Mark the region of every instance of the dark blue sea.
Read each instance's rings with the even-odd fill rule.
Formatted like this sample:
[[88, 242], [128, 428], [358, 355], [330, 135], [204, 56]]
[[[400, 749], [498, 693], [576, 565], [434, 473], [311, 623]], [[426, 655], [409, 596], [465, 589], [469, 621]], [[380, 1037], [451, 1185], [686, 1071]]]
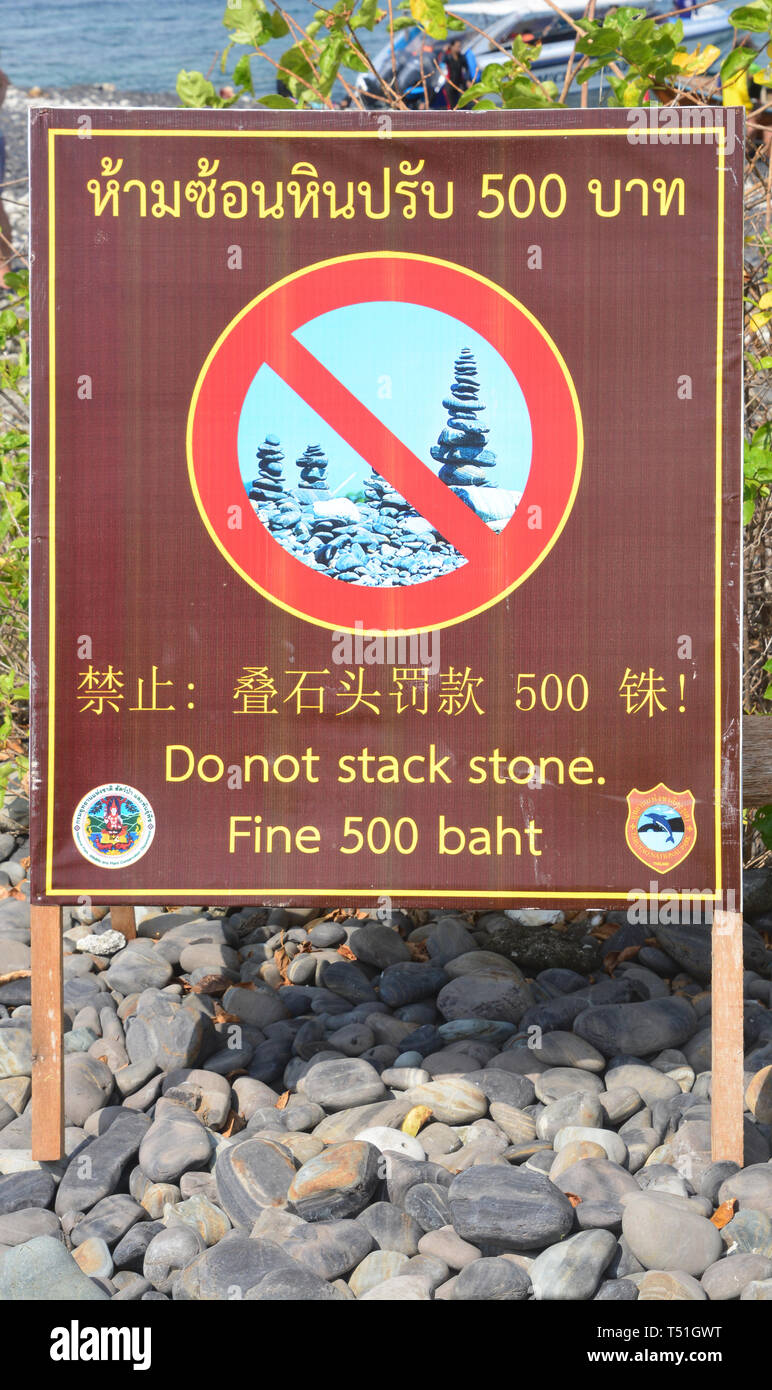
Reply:
[[[17, 87], [61, 88], [109, 82], [121, 91], [172, 92], [180, 69], [208, 71], [222, 51], [229, 35], [221, 23], [226, 0], [0, 0], [0, 66]], [[268, 64], [253, 61], [254, 85], [262, 91], [274, 90], [274, 75]], [[304, 24], [311, 20], [316, 6], [308, 0], [289, 0], [283, 7]], [[290, 41], [273, 42], [271, 52], [277, 58]], [[211, 78], [222, 85], [218, 64]], [[233, 50], [230, 68], [237, 57], [244, 50]]]

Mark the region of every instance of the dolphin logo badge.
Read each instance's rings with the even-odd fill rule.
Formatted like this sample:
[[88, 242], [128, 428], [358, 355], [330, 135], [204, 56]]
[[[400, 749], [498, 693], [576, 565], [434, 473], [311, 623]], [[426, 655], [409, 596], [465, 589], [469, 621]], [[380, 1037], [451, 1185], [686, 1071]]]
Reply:
[[648, 867], [660, 874], [668, 873], [684, 861], [693, 848], [697, 837], [695, 814], [695, 798], [689, 790], [675, 792], [662, 783], [646, 791], [634, 789], [627, 795], [628, 811], [625, 833], [628, 846], [634, 855]]

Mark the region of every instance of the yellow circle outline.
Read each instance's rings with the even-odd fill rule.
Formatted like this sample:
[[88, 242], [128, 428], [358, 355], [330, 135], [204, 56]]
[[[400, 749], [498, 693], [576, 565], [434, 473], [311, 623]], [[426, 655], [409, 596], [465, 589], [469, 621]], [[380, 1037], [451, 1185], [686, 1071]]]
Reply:
[[[437, 630], [456, 625], [478, 615], [507, 597], [529, 577], [548, 555], [563, 531], [573, 506], [580, 481], [583, 458], [583, 423], [577, 394], [570, 372], [556, 344], [532, 313], [519, 301], [500, 286], [479, 273], [444, 259], [417, 253], [377, 251], [333, 257], [314, 263], [284, 277], [264, 290], [240, 310], [221, 333], [206, 358], [197, 378], [188, 414], [186, 440], [189, 479], [198, 511], [212, 540], [230, 566], [248, 584], [270, 602], [297, 618], [334, 632], [360, 633], [364, 635], [383, 635], [389, 632], [408, 635]], [[207, 373], [222, 344], [239, 322], [257, 305], [277, 290], [311, 272], [334, 265], [370, 259], [400, 259], [424, 262], [446, 267], [481, 283], [494, 291], [520, 311], [540, 334], [556, 359], [565, 379], [574, 408], [577, 431], [577, 455], [572, 489], [562, 516], [549, 542], [527, 570], [510, 585], [485, 603], [457, 617], [417, 628], [388, 629], [352, 627], [324, 621], [294, 608], [266, 590], [242, 568], [225, 548], [211, 524], [201, 499], [196, 480], [192, 444], [193, 422], [200, 392]]]

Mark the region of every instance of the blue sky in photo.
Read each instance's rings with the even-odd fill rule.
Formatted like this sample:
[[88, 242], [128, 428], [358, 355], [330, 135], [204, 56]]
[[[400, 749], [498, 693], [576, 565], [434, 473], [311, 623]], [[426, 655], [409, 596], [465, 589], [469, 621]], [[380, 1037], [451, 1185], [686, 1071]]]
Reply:
[[[341, 307], [310, 320], [294, 336], [428, 466], [438, 473], [440, 466], [428, 452], [448, 420], [441, 401], [449, 395], [455, 358], [465, 346], [476, 356], [481, 399], [487, 407], [480, 421], [489, 427], [489, 447], [497, 453], [497, 467], [486, 471], [486, 480], [522, 493], [529, 472], [532, 445], [530, 420], [525, 399], [513, 372], [487, 340], [450, 315], [421, 305], [380, 301]], [[253, 380], [244, 400], [239, 425], [238, 446], [241, 475], [248, 485], [257, 474], [256, 451], [266, 434], [278, 435], [284, 452], [286, 481], [295, 484], [299, 475], [293, 466], [309, 442], [321, 445], [329, 459], [329, 487], [343, 495], [355, 491], [370, 470], [366, 463], [264, 363]]]

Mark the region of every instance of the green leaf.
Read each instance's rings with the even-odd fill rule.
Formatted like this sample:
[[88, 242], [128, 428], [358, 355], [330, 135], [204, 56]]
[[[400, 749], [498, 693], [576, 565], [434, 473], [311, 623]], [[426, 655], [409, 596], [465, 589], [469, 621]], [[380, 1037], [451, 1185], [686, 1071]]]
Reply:
[[729, 82], [740, 73], [747, 69], [756, 56], [754, 50], [746, 48], [737, 48], [730, 52], [722, 64], [720, 70], [721, 83], [725, 84]]
[[772, 848], [772, 805], [769, 804], [756, 809], [752, 821], [752, 827], [760, 836], [767, 849]]
[[257, 104], [273, 109], [296, 109], [296, 102], [290, 98], [276, 94], [270, 94], [257, 99]]
[[757, 3], [740, 7], [729, 14], [729, 21], [735, 28], [757, 32], [763, 32], [772, 28], [772, 6], [765, 0], [757, 0]]
[[410, 0], [410, 8], [414, 19], [427, 33], [431, 38], [442, 39], [448, 36], [447, 22], [444, 7], [442, 0]]
[[233, 71], [233, 79], [236, 85], [254, 95], [254, 89], [251, 71], [251, 54], [243, 54], [239, 59], [236, 64]]
[[176, 86], [177, 93], [185, 107], [197, 108], [221, 104], [221, 99], [217, 96], [213, 84], [199, 72], [181, 70], [178, 75]]
[[371, 32], [380, 16], [382, 19], [384, 12], [378, 10], [378, 0], [362, 0], [360, 7], [352, 16], [351, 21], [352, 27], [364, 26]]

